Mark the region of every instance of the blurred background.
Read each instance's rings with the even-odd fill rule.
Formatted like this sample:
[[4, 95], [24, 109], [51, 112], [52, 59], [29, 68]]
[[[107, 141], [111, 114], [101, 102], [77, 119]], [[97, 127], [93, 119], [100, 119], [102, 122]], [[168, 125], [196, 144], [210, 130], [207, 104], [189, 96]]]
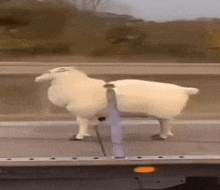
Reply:
[[[197, 62], [208, 63], [220, 61], [219, 51], [220, 39], [220, 17], [200, 17], [207, 14], [205, 12], [186, 20], [192, 12], [186, 13], [182, 19], [174, 19], [180, 17], [174, 10], [178, 7], [173, 7], [175, 3], [168, 5], [171, 9], [158, 5], [154, 5], [154, 15], [150, 9], [152, 5], [139, 0], [136, 7], [128, 0], [118, 1], [114, 0], [6, 0], [0, 0], [0, 61], [23, 61], [27, 60], [36, 61], [81, 61], [104, 62], [108, 61], [145, 62], [182, 62], [193, 63]], [[146, 15], [142, 12], [138, 9], [142, 4], [146, 6]], [[170, 15], [165, 15], [163, 9], [173, 12], [172, 19], [170, 19]], [[160, 16], [164, 14], [164, 19]], [[150, 13], [155, 16], [149, 16]]]

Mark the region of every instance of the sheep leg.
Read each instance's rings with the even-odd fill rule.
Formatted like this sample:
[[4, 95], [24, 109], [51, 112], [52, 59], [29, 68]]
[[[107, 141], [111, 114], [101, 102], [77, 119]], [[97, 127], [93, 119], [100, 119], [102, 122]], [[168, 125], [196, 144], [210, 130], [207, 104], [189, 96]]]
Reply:
[[171, 126], [169, 125], [169, 121], [165, 119], [159, 119], [159, 122], [161, 130], [159, 134], [156, 134], [151, 136], [152, 140], [165, 140], [168, 136], [169, 135], [173, 135], [171, 131]]
[[168, 133], [166, 133], [170, 136], [174, 136], [174, 135], [171, 130], [172, 130], [172, 125], [170, 124], [171, 122], [170, 120], [169, 123], [167, 126]]
[[70, 140], [83, 140], [84, 136], [90, 136], [90, 134], [88, 132], [88, 126], [89, 122], [88, 119], [82, 118], [77, 116], [77, 120], [76, 118], [78, 125], [79, 123], [79, 129], [78, 127], [79, 131], [78, 134], [73, 136]]
[[160, 131], [161, 136], [165, 136], [163, 135], [168, 136], [169, 135], [170, 136], [174, 136], [171, 130], [172, 129], [171, 120], [161, 119], [159, 121], [161, 129], [161, 133]]

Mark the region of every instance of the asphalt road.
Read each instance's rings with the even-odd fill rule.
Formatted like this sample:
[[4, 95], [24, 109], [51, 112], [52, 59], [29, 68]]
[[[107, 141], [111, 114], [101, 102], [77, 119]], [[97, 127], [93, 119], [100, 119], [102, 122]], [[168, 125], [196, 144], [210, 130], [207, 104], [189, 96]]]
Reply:
[[[77, 133], [77, 126], [75, 121], [43, 121], [39, 122], [0, 122], [0, 141], [1, 147], [0, 154], [0, 158], [22, 157], [85, 157], [102, 156], [102, 152], [95, 135], [87, 138], [83, 141], [69, 141], [69, 138], [73, 135]], [[159, 132], [159, 126], [157, 122], [158, 121], [141, 119], [130, 119], [122, 121], [125, 127], [124, 140], [124, 144], [126, 148], [126, 156], [167, 155], [218, 155], [220, 151], [220, 120], [178, 120], [174, 122], [173, 132], [175, 136], [169, 138], [165, 141], [155, 141], [151, 140], [150, 136]], [[99, 127], [99, 131], [101, 135], [107, 156], [113, 156], [111, 139], [110, 126], [107, 124]]]

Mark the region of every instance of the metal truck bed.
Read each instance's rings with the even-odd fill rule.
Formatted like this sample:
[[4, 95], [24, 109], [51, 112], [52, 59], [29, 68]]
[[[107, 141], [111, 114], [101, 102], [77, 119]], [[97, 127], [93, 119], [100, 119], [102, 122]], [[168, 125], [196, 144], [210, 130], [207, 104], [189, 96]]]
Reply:
[[[102, 157], [103, 154], [95, 133], [81, 141], [70, 141], [69, 139], [72, 135], [76, 134], [78, 129], [75, 121], [30, 121], [28, 122], [1, 122], [0, 125], [1, 158], [16, 158], [27, 157], [31, 158], [36, 157], [70, 157], [74, 158], [81, 157]], [[168, 155], [172, 156], [179, 155], [218, 155], [220, 151], [220, 141], [219, 137], [220, 135], [219, 120], [175, 120], [173, 130], [174, 136], [170, 137], [166, 140], [157, 141], [151, 140], [150, 136], [159, 132], [159, 126], [158, 121], [141, 118], [127, 118], [122, 121], [125, 130], [123, 140], [125, 147], [125, 156], [134, 156], [138, 157], [143, 156], [163, 156]], [[112, 151], [111, 132], [111, 127], [107, 124], [99, 126], [99, 131], [106, 153], [108, 157], [114, 156]]]

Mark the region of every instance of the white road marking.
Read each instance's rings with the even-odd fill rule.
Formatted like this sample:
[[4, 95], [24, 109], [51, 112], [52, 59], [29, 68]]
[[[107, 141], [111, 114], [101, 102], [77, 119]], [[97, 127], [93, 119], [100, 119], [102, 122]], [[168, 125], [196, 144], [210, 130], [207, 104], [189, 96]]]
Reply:
[[[0, 122], [0, 128], [5, 127], [20, 127], [37, 126], [52, 127], [53, 125], [57, 126], [70, 125], [77, 125], [77, 122], [75, 121], [13, 121], [4, 121]], [[176, 120], [171, 122], [174, 124], [181, 124], [192, 125], [190, 124], [197, 125], [206, 125], [210, 124], [212, 125], [216, 125], [220, 124], [220, 120]], [[123, 119], [120, 123], [123, 125], [157, 125], [160, 123], [156, 120], [138, 119]], [[104, 122], [108, 124], [110, 122]]]

